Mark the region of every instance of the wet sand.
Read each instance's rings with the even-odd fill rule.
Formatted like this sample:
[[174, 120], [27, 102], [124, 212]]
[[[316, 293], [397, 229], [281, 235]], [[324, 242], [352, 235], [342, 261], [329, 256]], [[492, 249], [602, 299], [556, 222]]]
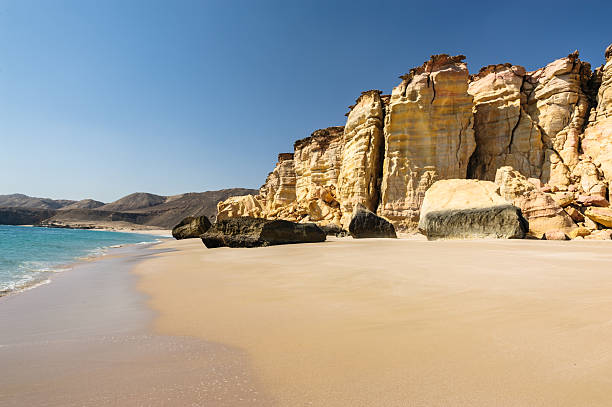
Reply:
[[76, 265], [72, 270], [53, 276], [51, 283], [28, 291], [0, 298], [0, 406], [240, 406], [269, 405], [250, 371], [248, 356], [238, 349], [194, 338], [155, 334], [150, 328], [155, 315], [145, 304], [146, 297], [135, 290], [136, 278], [130, 271], [136, 263], [160, 251], [154, 247], [139, 245], [113, 250], [101, 259]]
[[339, 240], [317, 244], [281, 246], [255, 249], [206, 249], [199, 240], [162, 243], [159, 247], [172, 250], [147, 259], [135, 268], [140, 278], [138, 287], [150, 297], [148, 303], [158, 314], [154, 328], [163, 335], [186, 335], [244, 350], [264, 391], [283, 406], [612, 406], [612, 242], [479, 241]]

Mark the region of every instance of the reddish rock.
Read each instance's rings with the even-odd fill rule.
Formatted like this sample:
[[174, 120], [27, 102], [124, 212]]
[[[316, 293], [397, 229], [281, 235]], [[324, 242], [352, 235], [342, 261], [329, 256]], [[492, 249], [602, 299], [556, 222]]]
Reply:
[[548, 231], [544, 234], [543, 239], [546, 240], [568, 240], [567, 236], [563, 231], [559, 230], [555, 230], [553, 231]]
[[609, 206], [609, 202], [604, 197], [597, 195], [579, 195], [577, 199], [577, 203], [578, 202], [584, 206], [590, 206], [607, 207]]

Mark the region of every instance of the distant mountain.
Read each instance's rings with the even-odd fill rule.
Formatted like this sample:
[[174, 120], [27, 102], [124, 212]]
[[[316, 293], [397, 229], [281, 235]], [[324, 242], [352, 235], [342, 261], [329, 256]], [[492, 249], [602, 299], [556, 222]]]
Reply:
[[257, 194], [258, 190], [239, 188], [233, 188], [214, 191], [209, 191], [198, 193], [187, 193], [179, 195], [167, 197], [166, 201], [162, 204], [147, 208], [142, 208], [131, 212], [145, 212], [150, 214], [150, 218], [146, 223], [153, 225], [164, 225], [168, 227], [172, 227], [178, 223], [186, 216], [199, 216], [204, 215], [208, 217], [211, 222], [215, 222], [217, 211], [217, 203], [227, 199], [232, 196], [252, 194]]
[[55, 200], [48, 198], [31, 197], [23, 194], [12, 194], [10, 195], [0, 195], [0, 207], [16, 207], [38, 209], [58, 209], [77, 202], [72, 200]]
[[105, 205], [105, 203], [91, 199], [84, 199], [79, 201], [78, 201], [68, 205], [61, 208], [61, 210], [78, 209], [93, 209], [98, 208]]
[[102, 206], [98, 208], [99, 210], [112, 211], [127, 211], [148, 208], [165, 203], [168, 197], [139, 192], [137, 193], [133, 193], [108, 204]]
[[[241, 188], [233, 188], [214, 191], [209, 191], [197, 193], [188, 193], [172, 196], [162, 196], [146, 193], [133, 193], [108, 204], [89, 199], [78, 201], [45, 200], [47, 205], [63, 205], [55, 207], [37, 207], [25, 206], [20, 204], [32, 205], [36, 204], [41, 205], [42, 198], [33, 198], [18, 194], [0, 197], [20, 197], [0, 200], [0, 224], [40, 224], [44, 226], [60, 226], [90, 228], [128, 227], [139, 228], [171, 228], [188, 216], [195, 216], [206, 215], [213, 223], [216, 218], [216, 207], [218, 202], [237, 195], [256, 194], [257, 190]], [[10, 205], [2, 205], [3, 201]]]

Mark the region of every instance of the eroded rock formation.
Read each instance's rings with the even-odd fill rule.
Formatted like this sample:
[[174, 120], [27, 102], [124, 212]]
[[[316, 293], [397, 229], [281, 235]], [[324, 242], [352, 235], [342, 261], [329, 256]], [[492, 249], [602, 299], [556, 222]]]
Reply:
[[353, 210], [356, 205], [362, 205], [372, 211], [376, 211], [379, 199], [379, 184], [383, 154], [384, 137], [383, 133], [385, 106], [379, 90], [371, 90], [362, 93], [349, 113], [344, 133], [344, 146], [338, 184], [338, 195], [343, 216], [341, 222], [346, 228], [350, 221]]
[[602, 174], [609, 186], [612, 181], [612, 44], [607, 49], [605, 54], [606, 58], [606, 63], [599, 73], [601, 73], [601, 83], [597, 95], [597, 104], [596, 108], [592, 109], [588, 126], [585, 130], [582, 145], [585, 154], [591, 157], [596, 165], [600, 168]]
[[569, 186], [570, 182], [569, 176], [573, 167], [579, 162], [579, 137], [584, 127], [590, 106], [589, 99], [585, 91], [588, 87], [588, 82], [591, 76], [590, 64], [580, 61], [577, 50], [565, 58], [561, 58], [534, 72], [528, 74], [523, 85], [523, 92], [527, 102], [526, 110], [529, 115], [537, 124], [541, 131], [545, 149], [545, 159], [540, 178], [544, 182], [562, 188]]
[[468, 92], [468, 70], [463, 56], [436, 55], [419, 67], [411, 70], [409, 74], [402, 76], [402, 82], [393, 90], [385, 119], [385, 153], [381, 189], [381, 197], [378, 214], [388, 219], [401, 228], [414, 228], [418, 222], [420, 207], [426, 190], [438, 179], [465, 178], [469, 160], [475, 148], [475, 144], [472, 126], [473, 117], [472, 112], [473, 98]]
[[341, 164], [342, 152], [344, 144], [343, 139], [344, 127], [338, 126], [314, 131], [310, 137], [294, 142], [294, 162], [296, 178], [296, 201], [301, 220], [307, 217], [307, 221], [324, 221], [328, 223], [338, 223], [341, 216], [340, 207], [337, 197], [337, 187]]
[[[541, 238], [548, 231], [557, 231], [568, 235], [576, 226], [571, 217], [551, 195], [540, 191], [535, 185], [531, 183], [519, 172], [514, 170], [510, 167], [506, 166], [501, 168], [497, 171], [495, 183], [500, 187], [500, 193], [503, 198], [510, 203], [521, 209], [522, 214], [529, 223], [529, 234], [536, 237]], [[563, 200], [560, 196], [558, 199]]]
[[494, 180], [497, 169], [506, 165], [511, 166], [529, 177], [540, 177], [544, 158], [542, 135], [539, 128], [525, 111], [526, 99], [522, 93], [526, 73], [524, 67], [508, 64], [487, 66], [471, 79], [468, 91], [474, 98], [474, 131], [477, 147], [471, 159], [468, 177], [486, 180]]
[[268, 176], [264, 184], [260, 190], [259, 198], [267, 212], [272, 213], [276, 210], [293, 202], [296, 200], [296, 177], [293, 153], [282, 153], [278, 155], [278, 161], [273, 171]]
[[348, 227], [355, 208], [364, 207], [389, 221], [400, 231], [415, 231], [426, 192], [437, 180], [471, 178], [494, 181], [500, 168], [508, 166], [513, 175], [500, 183], [500, 192], [509, 201], [520, 207], [532, 225], [531, 235], [539, 236], [584, 235], [575, 228], [596, 231], [604, 226], [584, 215], [586, 208], [592, 206], [609, 207], [609, 186], [612, 179], [612, 45], [605, 52], [606, 64], [592, 71], [590, 64], [581, 61], [577, 52], [556, 60], [536, 71], [527, 72], [523, 67], [507, 63], [487, 66], [471, 77], [463, 56], [435, 55], [428, 61], [401, 77], [402, 81], [388, 96], [377, 90], [364, 91], [349, 111], [345, 127], [333, 127], [315, 131], [311, 136], [296, 142], [293, 153], [282, 154], [258, 195], [238, 197], [219, 203], [219, 217], [251, 216]]

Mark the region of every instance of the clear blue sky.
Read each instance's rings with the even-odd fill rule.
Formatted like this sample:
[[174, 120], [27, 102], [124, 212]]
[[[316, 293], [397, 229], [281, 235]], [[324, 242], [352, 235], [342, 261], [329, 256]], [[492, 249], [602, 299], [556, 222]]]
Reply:
[[135, 191], [169, 194], [234, 187], [259, 187], [275, 163], [277, 153], [291, 151], [294, 140], [305, 137], [318, 128], [344, 124], [346, 109], [363, 90], [375, 88], [388, 92], [400, 81], [396, 78], [435, 53], [465, 54], [471, 73], [486, 64], [512, 62], [533, 70], [578, 48], [582, 58], [597, 66], [604, 62], [603, 51], [612, 40], [612, 2], [513, 1], [478, 2], [448, 1], [182, 1], [124, 0], [118, 1], [0, 0], [0, 195], [15, 192], [55, 198], [113, 200]]

